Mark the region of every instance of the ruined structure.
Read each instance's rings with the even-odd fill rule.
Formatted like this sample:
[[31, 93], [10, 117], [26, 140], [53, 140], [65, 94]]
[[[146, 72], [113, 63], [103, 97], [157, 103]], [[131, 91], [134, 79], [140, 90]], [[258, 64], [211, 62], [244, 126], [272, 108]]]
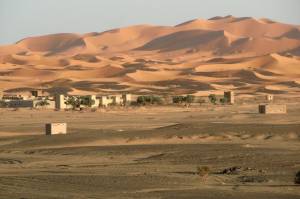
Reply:
[[65, 99], [64, 95], [56, 95], [55, 98], [55, 109], [61, 110], [59, 109], [65, 109], [67, 107], [65, 103]]
[[259, 108], [259, 113], [262, 114], [285, 114], [287, 113], [287, 109], [286, 105], [274, 104], [261, 104], [263, 105], [259, 105], [258, 110]]
[[268, 102], [272, 102], [274, 99], [274, 95], [269, 95], [271, 94], [267, 95], [266, 94], [266, 99]]
[[233, 91], [225, 91], [224, 94], [224, 98], [227, 99], [227, 103], [232, 104], [236, 103], [235, 102], [234, 93]]
[[65, 123], [49, 123], [45, 125], [45, 134], [48, 135], [64, 134], [67, 134], [67, 124]]

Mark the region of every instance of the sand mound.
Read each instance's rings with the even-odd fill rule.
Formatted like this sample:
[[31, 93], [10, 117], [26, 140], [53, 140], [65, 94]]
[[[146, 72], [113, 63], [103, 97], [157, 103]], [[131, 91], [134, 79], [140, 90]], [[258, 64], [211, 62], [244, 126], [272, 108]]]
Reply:
[[74, 34], [63, 33], [61, 34], [56, 34], [43, 36], [27, 38], [18, 42], [17, 41], [17, 45], [32, 51], [43, 52], [47, 51], [56, 52], [64, 51], [75, 47], [82, 47], [86, 46], [82, 38], [78, 35]]

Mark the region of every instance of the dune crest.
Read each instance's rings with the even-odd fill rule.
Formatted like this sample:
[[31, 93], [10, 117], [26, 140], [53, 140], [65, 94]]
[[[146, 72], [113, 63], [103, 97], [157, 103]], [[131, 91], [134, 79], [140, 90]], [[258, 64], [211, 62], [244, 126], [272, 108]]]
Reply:
[[140, 93], [148, 92], [153, 93], [199, 93], [199, 91], [220, 90], [232, 89], [243, 94], [248, 94], [254, 91], [262, 93], [278, 88], [284, 88], [284, 93], [298, 94], [300, 90], [299, 85], [286, 82], [300, 82], [300, 31], [299, 26], [281, 23], [268, 19], [257, 19], [249, 17], [237, 17], [229, 15], [224, 17], [214, 17], [210, 19], [196, 19], [172, 26], [138, 25], [110, 30], [103, 32], [94, 32], [82, 34], [62, 33], [26, 38], [12, 45], [0, 46], [0, 89], [9, 91], [27, 88], [44, 87], [50, 91], [77, 92], [85, 93], [91, 90], [96, 93], [104, 93], [108, 91]]

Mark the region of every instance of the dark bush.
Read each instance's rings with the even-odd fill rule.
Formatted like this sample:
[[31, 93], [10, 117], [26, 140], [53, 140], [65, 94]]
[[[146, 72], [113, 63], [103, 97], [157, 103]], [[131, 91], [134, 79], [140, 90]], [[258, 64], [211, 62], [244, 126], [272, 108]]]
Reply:
[[214, 104], [216, 104], [217, 99], [216, 95], [212, 94], [210, 94], [209, 97], [210, 102]]
[[139, 105], [143, 105], [152, 104], [150, 105], [157, 104], [161, 104], [162, 102], [161, 98], [160, 97], [151, 95], [152, 96], [139, 96], [137, 99], [137, 104]]

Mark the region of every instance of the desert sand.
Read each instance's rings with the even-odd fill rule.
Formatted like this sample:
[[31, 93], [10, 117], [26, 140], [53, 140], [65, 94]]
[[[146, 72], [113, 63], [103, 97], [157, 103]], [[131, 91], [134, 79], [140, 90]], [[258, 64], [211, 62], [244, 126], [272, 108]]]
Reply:
[[[40, 88], [52, 94], [59, 93], [72, 95], [101, 94], [118, 94], [122, 93], [167, 95], [192, 94], [199, 96], [212, 93], [221, 94], [227, 89], [236, 92], [237, 103], [233, 105], [213, 105], [209, 104], [186, 107], [177, 106], [113, 107], [106, 109], [75, 111], [60, 111], [37, 109], [0, 109], [0, 198], [38, 199], [81, 198], [161, 198], [250, 199], [254, 198], [283, 199], [300, 199], [300, 188], [294, 182], [295, 175], [300, 169], [300, 37], [300, 28], [296, 25], [285, 24], [267, 19], [241, 18], [227, 16], [208, 19], [197, 19], [173, 26], [138, 25], [100, 32], [82, 34], [72, 33], [63, 33], [25, 38], [15, 44], [0, 46], [0, 90], [9, 93], [18, 93]], [[287, 104], [288, 113], [276, 115], [261, 115], [257, 113], [258, 105], [266, 94], [275, 94], [275, 103]], [[68, 126], [68, 135], [45, 136], [44, 125], [52, 122], [66, 122]]]
[[100, 33], [96, 32], [83, 34], [63, 33], [25, 38], [14, 44], [0, 47], [0, 89], [9, 92], [18, 92], [27, 91], [33, 88], [42, 88], [52, 93], [83, 94], [87, 92], [98, 93], [115, 93], [126, 92], [138, 94], [146, 93], [163, 94], [176, 94], [197, 93], [197, 91], [221, 91], [231, 89], [240, 94], [263, 93], [298, 95], [300, 86], [299, 54], [300, 44], [300, 31], [299, 26], [280, 23], [267, 19], [257, 19], [248, 17], [240, 18], [232, 16], [216, 17], [208, 20], [197, 19], [173, 26], [138, 25], [111, 30]]
[[[299, 99], [287, 101], [288, 109], [288, 114], [281, 115], [258, 115], [256, 101], [252, 99], [251, 103], [244, 101], [232, 106], [193, 106], [189, 108], [177, 106], [158, 106], [100, 109], [96, 112], [86, 111], [64, 111], [16, 109], [1, 109], [0, 128], [0, 198], [219, 198], [272, 198], [278, 198], [285, 199], [300, 198], [300, 189], [294, 182], [295, 173], [300, 169], [300, 127], [299, 120], [300, 116]], [[68, 122], [68, 135], [44, 136], [44, 124], [49, 122]], [[199, 176], [196, 168], [205, 166], [209, 168], [207, 176]], [[224, 172], [230, 168], [233, 168], [232, 172]]]

